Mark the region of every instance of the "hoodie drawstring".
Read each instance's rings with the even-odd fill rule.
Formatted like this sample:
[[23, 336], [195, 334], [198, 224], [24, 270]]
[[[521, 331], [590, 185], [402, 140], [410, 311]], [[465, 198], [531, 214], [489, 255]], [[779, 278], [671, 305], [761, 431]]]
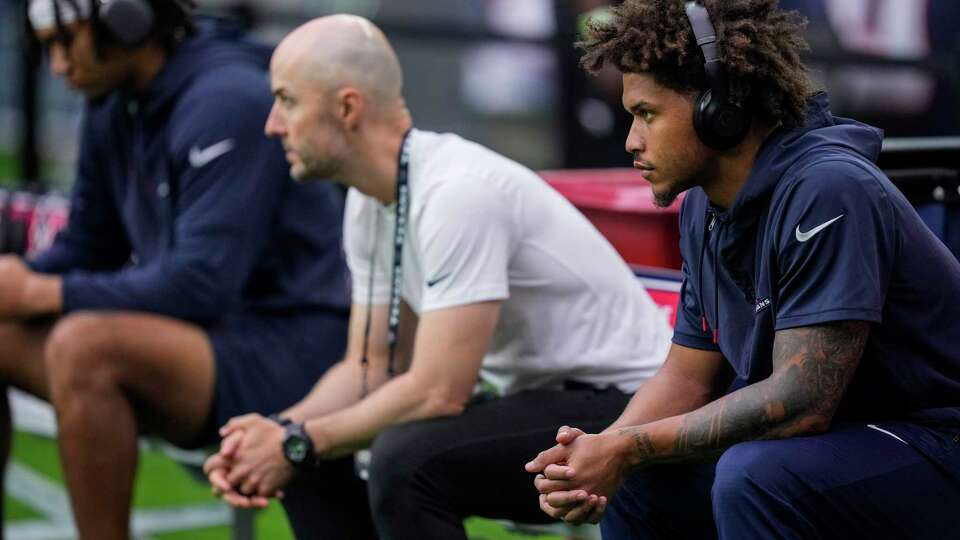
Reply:
[[[706, 246], [710, 239], [710, 233], [713, 229], [717, 221], [717, 215], [712, 211], [708, 210], [706, 219], [704, 225], [703, 241], [701, 245], [701, 249], [698, 266], [698, 297], [701, 310], [704, 310], [703, 279], [703, 264]], [[714, 282], [715, 296], [714, 294], [715, 308], [715, 316], [716, 326], [719, 326], [718, 292], [718, 282], [716, 273], [717, 269], [717, 255], [715, 250], [713, 258]], [[707, 333], [710, 329], [705, 314], [701, 314], [702, 331]], [[717, 344], [718, 334], [718, 329], [714, 328], [712, 334], [713, 343]]]
[[[719, 280], [718, 271], [719, 267], [718, 262], [718, 255], [719, 249], [714, 249], [713, 254], [713, 265], [714, 287], [714, 312], [715, 322], [713, 332], [713, 343], [718, 344], [718, 333], [720, 321], [719, 314]], [[716, 225], [716, 217], [714, 223]]]

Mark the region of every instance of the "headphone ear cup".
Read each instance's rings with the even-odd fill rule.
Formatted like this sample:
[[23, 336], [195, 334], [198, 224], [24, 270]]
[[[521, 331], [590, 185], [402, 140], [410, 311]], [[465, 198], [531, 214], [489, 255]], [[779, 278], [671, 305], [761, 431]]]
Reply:
[[129, 47], [139, 45], [149, 36], [153, 28], [155, 16], [153, 9], [147, 0], [93, 0], [100, 2], [97, 18], [100, 25], [107, 30], [112, 37], [122, 45]]
[[695, 101], [693, 111], [693, 121], [695, 130], [701, 141], [707, 146], [713, 148], [711, 133], [706, 118], [711, 99], [711, 92], [709, 89], [700, 92]]
[[711, 125], [718, 138], [722, 140], [731, 147], [740, 143], [745, 137], [750, 125], [749, 116], [747, 112], [741, 107], [730, 103], [719, 105], [711, 118], [712, 120]]
[[708, 147], [719, 150], [725, 150], [733, 147], [740, 143], [745, 137], [750, 125], [750, 116], [742, 107], [732, 104], [713, 99], [712, 90], [704, 90], [698, 97], [694, 107], [694, 124], [695, 130], [702, 142]]

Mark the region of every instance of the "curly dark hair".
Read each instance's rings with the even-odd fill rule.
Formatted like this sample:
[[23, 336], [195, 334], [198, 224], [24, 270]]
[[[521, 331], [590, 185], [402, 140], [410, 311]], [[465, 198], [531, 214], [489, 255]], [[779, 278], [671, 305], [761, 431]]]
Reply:
[[[762, 120], [769, 123], [802, 124], [806, 114], [806, 100], [814, 92], [814, 86], [798, 53], [809, 48], [802, 34], [807, 22], [800, 14], [779, 10], [777, 0], [702, 0], [717, 31], [719, 56], [729, 79], [731, 100], [748, 107]], [[627, 0], [621, 5], [611, 8], [609, 17], [593, 18], [588, 22], [584, 38], [576, 44], [584, 51], [580, 66], [595, 75], [607, 61], [624, 73], [651, 73], [658, 84], [679, 92], [694, 92], [708, 87], [703, 58], [686, 14], [684, 0]]]

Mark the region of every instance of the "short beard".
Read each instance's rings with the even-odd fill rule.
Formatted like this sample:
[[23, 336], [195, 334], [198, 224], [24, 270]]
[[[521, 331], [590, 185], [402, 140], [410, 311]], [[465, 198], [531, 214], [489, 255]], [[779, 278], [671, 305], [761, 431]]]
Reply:
[[329, 130], [326, 144], [318, 144], [317, 139], [312, 138], [306, 142], [304, 146], [315, 148], [324, 148], [323, 158], [309, 159], [309, 154], [300, 154], [304, 171], [303, 180], [328, 180], [340, 173], [344, 166], [347, 154], [347, 143], [342, 132], [337, 130], [332, 123], [326, 124], [324, 128]]
[[329, 180], [341, 170], [344, 162], [340, 159], [329, 159], [324, 162], [313, 166], [307, 166], [305, 162], [305, 175], [299, 180], [304, 181]]
[[657, 207], [664, 208], [671, 206], [682, 193], [688, 190], [699, 186], [703, 186], [703, 182], [697, 179], [710, 178], [717, 167], [715, 158], [708, 153], [688, 150], [674, 163], [675, 167], [669, 167], [676, 171], [675, 175], [678, 179], [666, 187], [667, 191], [661, 194], [654, 193], [654, 203]]
[[698, 185], [696, 182], [686, 180], [688, 181], [678, 181], [671, 184], [666, 192], [662, 193], [658, 193], [654, 191], [654, 205], [661, 208], [666, 208], [672, 205], [681, 193]]

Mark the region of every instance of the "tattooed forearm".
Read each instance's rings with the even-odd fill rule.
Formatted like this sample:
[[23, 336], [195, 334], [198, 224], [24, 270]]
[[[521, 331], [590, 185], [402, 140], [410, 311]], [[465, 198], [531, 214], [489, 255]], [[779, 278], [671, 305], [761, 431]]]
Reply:
[[773, 352], [773, 372], [769, 378], [744, 388], [687, 415], [674, 439], [673, 454], [679, 456], [714, 454], [738, 442], [755, 439], [773, 439], [826, 430], [855, 371], [863, 351], [869, 330], [868, 323], [853, 321], [819, 326], [790, 329], [777, 332]]
[[636, 451], [640, 459], [649, 459], [656, 455], [656, 451], [651, 437], [649, 433], [641, 428], [623, 428], [618, 431], [619, 435], [629, 436], [633, 439]]

